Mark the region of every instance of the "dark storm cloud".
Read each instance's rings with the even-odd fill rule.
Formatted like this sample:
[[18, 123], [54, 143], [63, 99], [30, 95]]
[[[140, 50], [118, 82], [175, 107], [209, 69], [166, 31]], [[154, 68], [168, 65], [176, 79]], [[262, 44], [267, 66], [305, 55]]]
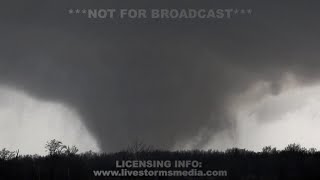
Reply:
[[[320, 70], [319, 53], [319, 30], [317, 4], [309, 2], [266, 3], [211, 1], [162, 1], [152, 3], [140, 1], [110, 1], [102, 3], [77, 1], [65, 3], [29, 2], [22, 1], [21, 4], [2, 4], [0, 13], [1, 31], [0, 83], [24, 90], [36, 97], [68, 104], [76, 108], [82, 117], [86, 126], [99, 142], [102, 149], [106, 151], [113, 151], [121, 149], [137, 139], [160, 148], [171, 148], [178, 142], [183, 142], [201, 133], [203, 137], [198, 147], [204, 144], [211, 136], [224, 129], [233, 129], [233, 115], [229, 105], [231, 96], [242, 93], [252, 84], [259, 81], [266, 81], [271, 83], [270, 93], [278, 93], [281, 89], [283, 74], [289, 72], [297, 74], [301, 82], [312, 83], [318, 79]], [[73, 17], [67, 14], [66, 8], [127, 8], [132, 7], [147, 8], [199, 8], [203, 7], [222, 8], [251, 8], [254, 12], [252, 16], [224, 20], [218, 23], [200, 24], [112, 24], [80, 17]]]

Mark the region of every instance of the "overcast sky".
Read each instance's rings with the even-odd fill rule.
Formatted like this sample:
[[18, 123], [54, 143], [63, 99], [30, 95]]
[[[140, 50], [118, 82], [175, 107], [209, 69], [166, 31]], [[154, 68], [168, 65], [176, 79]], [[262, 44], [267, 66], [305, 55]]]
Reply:
[[[226, 1], [154, 1], [151, 5], [149, 1], [66, 1], [50, 2], [23, 1], [19, 4], [1, 2], [0, 11], [0, 50], [0, 147], [19, 149], [28, 153], [44, 153], [44, 143], [54, 137], [70, 145], [75, 144], [82, 150], [118, 151], [138, 140], [161, 149], [187, 149], [191, 148], [206, 149], [223, 149], [235, 146], [256, 150], [260, 150], [263, 146], [272, 145], [281, 148], [289, 143], [296, 142], [308, 147], [315, 146], [320, 137], [318, 129], [319, 116], [316, 111], [320, 108], [320, 76], [318, 2], [266, 2], [244, 1], [240, 2]], [[168, 9], [220, 9], [226, 13], [225, 9], [231, 9], [233, 13], [230, 19], [227, 14], [222, 18], [196, 20], [186, 19], [163, 19], [159, 22], [149, 17], [145, 19], [117, 19], [89, 18], [82, 11], [77, 13], [76, 9], [87, 10], [99, 8], [106, 9], [118, 9], [138, 8], [147, 10], [163, 8]]]

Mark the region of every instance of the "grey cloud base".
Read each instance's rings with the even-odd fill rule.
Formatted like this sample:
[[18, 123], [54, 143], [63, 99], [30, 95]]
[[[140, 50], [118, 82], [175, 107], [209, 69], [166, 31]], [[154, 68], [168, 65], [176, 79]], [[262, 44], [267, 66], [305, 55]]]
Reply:
[[[186, 0], [185, 7], [218, 6], [231, 8], [240, 6], [252, 8], [255, 13], [252, 17], [236, 18], [220, 23], [185, 25], [187, 24], [112, 24], [89, 20], [85, 18], [68, 16], [64, 10], [70, 7], [104, 6], [149, 7], [145, 2], [128, 3], [113, 1], [108, 4], [87, 3], [67, 4], [32, 3], [19, 7], [7, 4], [1, 12], [1, 32], [0, 83], [21, 89], [38, 98], [65, 103], [75, 108], [83, 118], [83, 122], [98, 141], [103, 151], [117, 151], [126, 147], [136, 140], [164, 149], [170, 149], [177, 143], [189, 140], [201, 133], [203, 136], [197, 147], [200, 148], [207, 143], [209, 139], [221, 130], [232, 130], [234, 118], [230, 98], [245, 91], [255, 82], [266, 81], [272, 84], [270, 93], [281, 92], [283, 74], [288, 73], [296, 74], [301, 83], [314, 83], [319, 77], [320, 64], [318, 60], [319, 26], [316, 20], [319, 15], [312, 3], [293, 4], [289, 9], [285, 4], [256, 4], [252, 2], [234, 3], [230, 2], [214, 4], [210, 2], [199, 3]], [[175, 1], [168, 4], [173, 7], [179, 7], [182, 2]], [[168, 6], [159, 2], [152, 6]], [[17, 11], [7, 11], [11, 8]]]

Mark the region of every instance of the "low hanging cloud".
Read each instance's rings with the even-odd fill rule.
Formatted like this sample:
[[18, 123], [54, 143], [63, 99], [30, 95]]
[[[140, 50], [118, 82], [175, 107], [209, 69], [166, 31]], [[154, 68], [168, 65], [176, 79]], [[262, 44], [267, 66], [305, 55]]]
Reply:
[[35, 153], [44, 155], [43, 154], [47, 153], [44, 148], [47, 141], [53, 139], [57, 139], [62, 140], [64, 144], [71, 145], [76, 145], [80, 150], [82, 152], [90, 150], [99, 150], [95, 141], [90, 135], [82, 123], [81, 119], [73, 109], [62, 104], [43, 101], [27, 95], [22, 91], [8, 87], [0, 86], [0, 134], [1, 148], [4, 147], [13, 150], [18, 150], [23, 154], [31, 154]]
[[[121, 150], [136, 140], [152, 145], [158, 148], [169, 149], [180, 143], [197, 137], [198, 141], [193, 147], [201, 148], [215, 135], [223, 130], [232, 131], [235, 127], [233, 97], [239, 96], [257, 82], [267, 82], [270, 88], [264, 93], [277, 94], [283, 90], [285, 74], [292, 73], [301, 86], [318, 82], [320, 74], [320, 61], [318, 61], [319, 26], [316, 22], [320, 12], [315, 9], [317, 3], [293, 3], [289, 8], [286, 3], [226, 2], [203, 2], [185, 1], [183, 5], [179, 1], [158, 2], [151, 6], [142, 1], [136, 2], [113, 1], [101, 3], [92, 3], [84, 2], [70, 3], [58, 2], [54, 3], [23, 3], [18, 6], [9, 3], [1, 7], [1, 32], [0, 83], [22, 90], [31, 95], [41, 99], [63, 103], [76, 109], [87, 128], [97, 140], [102, 150], [107, 151]], [[102, 20], [92, 20], [80, 16], [76, 17], [68, 15], [67, 8], [115, 7], [150, 8], [174, 8], [179, 6], [199, 8], [203, 7], [234, 8], [240, 7], [253, 9], [253, 15], [208, 23], [185, 24], [181, 22], [173, 23], [131, 23], [117, 24], [107, 23]]]

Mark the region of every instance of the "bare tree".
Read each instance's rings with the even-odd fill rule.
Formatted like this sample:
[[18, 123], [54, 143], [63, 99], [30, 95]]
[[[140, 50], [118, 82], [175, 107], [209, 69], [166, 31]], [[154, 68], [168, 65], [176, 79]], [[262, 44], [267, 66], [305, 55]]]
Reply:
[[308, 150], [305, 148], [300, 146], [302, 145], [294, 143], [292, 144], [290, 144], [286, 147], [285, 147], [284, 151], [291, 152], [305, 152]]
[[47, 152], [49, 152], [49, 155], [74, 155], [78, 153], [79, 149], [75, 146], [67, 146], [62, 143], [62, 142], [55, 139], [48, 141], [45, 146]]
[[272, 153], [276, 153], [277, 151], [277, 149], [275, 148], [270, 147], [272, 146], [265, 146], [264, 148], [263, 146], [262, 152], [265, 153], [270, 153], [268, 154]]
[[3, 160], [10, 160], [14, 158], [18, 158], [19, 156], [19, 150], [15, 151], [11, 151], [6, 149], [7, 148], [3, 148], [0, 152], [0, 159]]
[[70, 146], [72, 147], [68, 146], [67, 146], [64, 152], [64, 154], [69, 155], [74, 155], [78, 153], [79, 149], [75, 146]]
[[47, 152], [49, 152], [49, 155], [61, 155], [67, 147], [66, 146], [62, 144], [62, 142], [55, 139], [48, 141], [45, 146]]

